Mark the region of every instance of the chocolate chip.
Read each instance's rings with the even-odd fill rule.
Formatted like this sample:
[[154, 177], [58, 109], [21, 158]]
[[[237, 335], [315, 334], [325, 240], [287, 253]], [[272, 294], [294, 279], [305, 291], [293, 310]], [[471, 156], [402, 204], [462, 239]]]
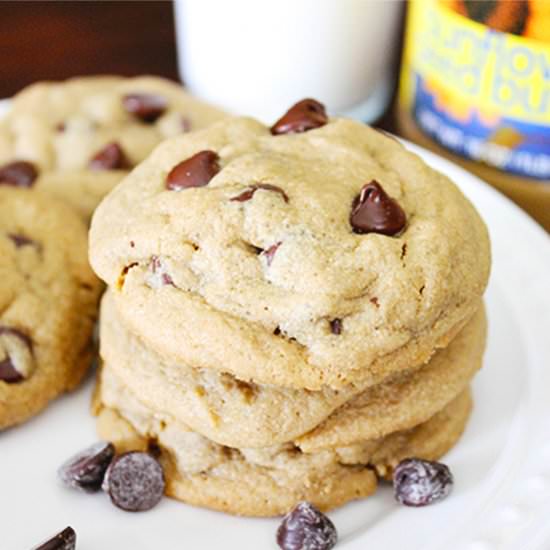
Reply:
[[121, 147], [117, 142], [111, 142], [93, 156], [89, 163], [89, 169], [95, 171], [116, 170], [129, 168], [129, 164]]
[[362, 188], [360, 193], [354, 200], [352, 204], [352, 209], [350, 217], [350, 223], [355, 233], [363, 234], [372, 232], [392, 236], [400, 232], [406, 225], [406, 214], [394, 198], [389, 197], [377, 181], [373, 180]]
[[323, 126], [328, 123], [328, 117], [326, 113], [324, 105], [313, 99], [304, 99], [293, 106], [272, 126], [270, 130], [273, 135], [296, 133], [300, 133]]
[[277, 186], [269, 184], [263, 184], [255, 184], [249, 187], [244, 191], [240, 194], [230, 199], [230, 201], [234, 201], [243, 202], [250, 200], [258, 189], [262, 189], [268, 191], [272, 191], [280, 194], [286, 203], [288, 203], [288, 197], [284, 191], [284, 190]]
[[393, 479], [394, 495], [397, 501], [404, 505], [416, 507], [425, 506], [443, 499], [450, 493], [454, 482], [452, 474], [447, 466], [441, 463], [414, 458], [409, 458], [400, 462], [393, 472]]
[[337, 539], [337, 532], [335, 527], [331, 520], [314, 506], [308, 502], [301, 502], [289, 513], [284, 517], [282, 522], [277, 531], [276, 541], [279, 546], [282, 550], [330, 550], [336, 545]]
[[150, 258], [149, 271], [145, 278], [146, 284], [150, 287], [156, 289], [160, 288], [163, 286], [168, 285], [175, 286], [172, 277], [168, 273], [166, 267], [158, 256], [154, 255]]
[[150, 94], [135, 93], [125, 95], [122, 99], [123, 107], [130, 113], [138, 118], [142, 121], [148, 123], [153, 123], [164, 113], [167, 107], [167, 102], [165, 98], [161, 96]]
[[336, 318], [331, 321], [330, 322], [330, 326], [332, 334], [336, 335], [340, 335], [342, 331], [342, 320], [338, 318]]
[[220, 171], [219, 160], [219, 156], [214, 151], [208, 150], [204, 150], [177, 164], [169, 173], [166, 179], [166, 188], [170, 190], [179, 191], [186, 188], [206, 186], [213, 177]]
[[267, 265], [270, 266], [277, 251], [282, 242], [278, 242], [262, 252], [262, 254], [266, 259]]
[[1, 361], [0, 362], [0, 381], [10, 384], [18, 383], [24, 380], [24, 378], [15, 368], [15, 367], [11, 361], [11, 359], [8, 355], [8, 357]]
[[161, 466], [157, 460], [147, 453], [134, 451], [120, 455], [113, 460], [107, 470], [102, 487], [109, 495], [113, 504], [126, 511], [143, 511], [151, 509], [160, 501], [164, 492], [165, 484], [164, 474]]
[[58, 470], [58, 476], [63, 483], [71, 487], [87, 492], [95, 492], [100, 490], [107, 469], [115, 455], [115, 449], [112, 443], [104, 442], [98, 442], [75, 455], [63, 464]]
[[15, 244], [16, 248], [20, 248], [29, 245], [34, 245], [37, 243], [31, 239], [23, 235], [19, 234], [16, 234], [10, 233], [7, 235], [14, 244]]
[[55, 127], [56, 132], [61, 133], [62, 133], [66, 130], [66, 126], [65, 122], [60, 122], [56, 124]]
[[32, 348], [32, 340], [26, 335], [20, 331], [13, 328], [0, 326], [0, 381], [10, 384], [21, 382], [26, 379], [32, 374], [34, 367], [34, 360]]
[[25, 161], [15, 161], [0, 167], [0, 185], [2, 184], [26, 188], [31, 187], [38, 176], [38, 172], [36, 168], [32, 163]]
[[32, 550], [75, 550], [76, 546], [76, 533], [73, 528], [69, 526], [60, 532], [50, 539], [36, 547]]

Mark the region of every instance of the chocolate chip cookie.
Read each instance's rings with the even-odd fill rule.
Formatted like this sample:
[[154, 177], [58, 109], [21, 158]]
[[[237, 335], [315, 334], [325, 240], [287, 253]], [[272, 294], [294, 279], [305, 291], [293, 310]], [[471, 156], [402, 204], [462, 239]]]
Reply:
[[91, 340], [101, 285], [89, 266], [87, 259], [87, 229], [80, 217], [64, 204], [48, 196], [0, 185], [0, 430], [25, 421], [39, 412], [54, 398], [77, 385], [91, 362], [94, 350]]
[[442, 410], [423, 423], [409, 430], [395, 432], [379, 439], [359, 440], [350, 445], [310, 452], [301, 450], [300, 446], [291, 442], [262, 448], [232, 447], [220, 445], [198, 434], [169, 415], [163, 415], [143, 405], [138, 397], [111, 377], [102, 377], [95, 406], [98, 416], [98, 433], [101, 438], [113, 441], [119, 452], [131, 450], [146, 450], [152, 443], [160, 455], [166, 478], [166, 490], [168, 495], [188, 503], [241, 515], [268, 516], [284, 514], [300, 501], [307, 500], [325, 510], [339, 506], [351, 500], [368, 496], [376, 490], [377, 477], [390, 478], [393, 468], [404, 458], [412, 456], [433, 460], [437, 459], [456, 443], [463, 431], [471, 410], [471, 400], [469, 389], [462, 392]]
[[13, 98], [8, 115], [0, 124], [0, 182], [22, 187], [34, 187], [67, 200], [88, 218], [102, 198], [126, 175], [131, 168], [143, 160], [159, 142], [166, 138], [204, 127], [224, 116], [221, 111], [192, 97], [174, 82], [151, 76], [127, 78], [105, 76], [76, 78], [63, 82], [41, 82], [28, 87]]
[[366, 388], [392, 375], [427, 362], [437, 348], [445, 347], [476, 312], [489, 275], [490, 253], [487, 231], [476, 210], [453, 183], [394, 140], [362, 124], [346, 119], [328, 119], [317, 103], [307, 99], [293, 108], [270, 128], [248, 118], [229, 118], [204, 130], [166, 140], [109, 195], [96, 212], [91, 226], [91, 262], [96, 272], [113, 290], [113, 299], [126, 327], [166, 361], [230, 374], [246, 382], [312, 390]]
[[102, 299], [100, 333], [100, 353], [108, 376], [115, 378], [117, 383], [139, 397], [142, 403], [161, 414], [171, 417], [214, 442], [235, 447], [265, 447], [295, 440], [307, 451], [346, 445], [353, 441], [378, 438], [395, 431], [408, 429], [430, 418], [466, 388], [481, 365], [485, 344], [486, 321], [482, 307], [445, 349], [437, 351], [428, 363], [420, 368], [407, 370], [365, 390], [352, 386], [339, 390], [325, 389], [318, 391], [269, 386], [245, 382], [229, 374], [163, 361], [161, 357], [144, 346], [140, 339], [128, 331], [114, 307], [111, 290]]

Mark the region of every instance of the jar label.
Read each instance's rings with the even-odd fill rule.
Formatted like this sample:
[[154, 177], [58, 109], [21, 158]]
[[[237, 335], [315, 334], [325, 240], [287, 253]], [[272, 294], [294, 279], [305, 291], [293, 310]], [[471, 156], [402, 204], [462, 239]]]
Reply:
[[482, 162], [508, 172], [539, 179], [550, 179], [550, 0], [508, 0], [477, 2], [469, 0], [413, 0], [409, 5], [406, 41], [400, 92], [401, 103], [409, 109], [421, 129], [442, 146], [464, 157]]

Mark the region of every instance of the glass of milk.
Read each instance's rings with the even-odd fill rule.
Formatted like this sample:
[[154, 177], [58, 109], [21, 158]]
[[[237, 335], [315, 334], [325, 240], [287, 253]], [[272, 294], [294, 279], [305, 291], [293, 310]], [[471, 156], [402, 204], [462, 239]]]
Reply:
[[397, 0], [174, 0], [180, 75], [191, 92], [233, 113], [252, 115], [268, 123], [273, 122], [295, 102], [306, 97], [312, 97], [324, 103], [331, 114], [343, 114], [369, 122], [376, 120], [386, 108], [392, 91], [395, 68], [394, 54], [397, 43], [402, 2]]

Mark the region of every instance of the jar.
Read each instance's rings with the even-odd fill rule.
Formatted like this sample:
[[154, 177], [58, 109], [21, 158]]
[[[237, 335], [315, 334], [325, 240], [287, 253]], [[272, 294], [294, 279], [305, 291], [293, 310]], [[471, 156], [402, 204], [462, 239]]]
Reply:
[[409, 5], [399, 93], [399, 124], [401, 133], [412, 140], [458, 162], [502, 191], [550, 230], [550, 2], [546, 0], [506, 0], [481, 2], [469, 0], [412, 0]]

